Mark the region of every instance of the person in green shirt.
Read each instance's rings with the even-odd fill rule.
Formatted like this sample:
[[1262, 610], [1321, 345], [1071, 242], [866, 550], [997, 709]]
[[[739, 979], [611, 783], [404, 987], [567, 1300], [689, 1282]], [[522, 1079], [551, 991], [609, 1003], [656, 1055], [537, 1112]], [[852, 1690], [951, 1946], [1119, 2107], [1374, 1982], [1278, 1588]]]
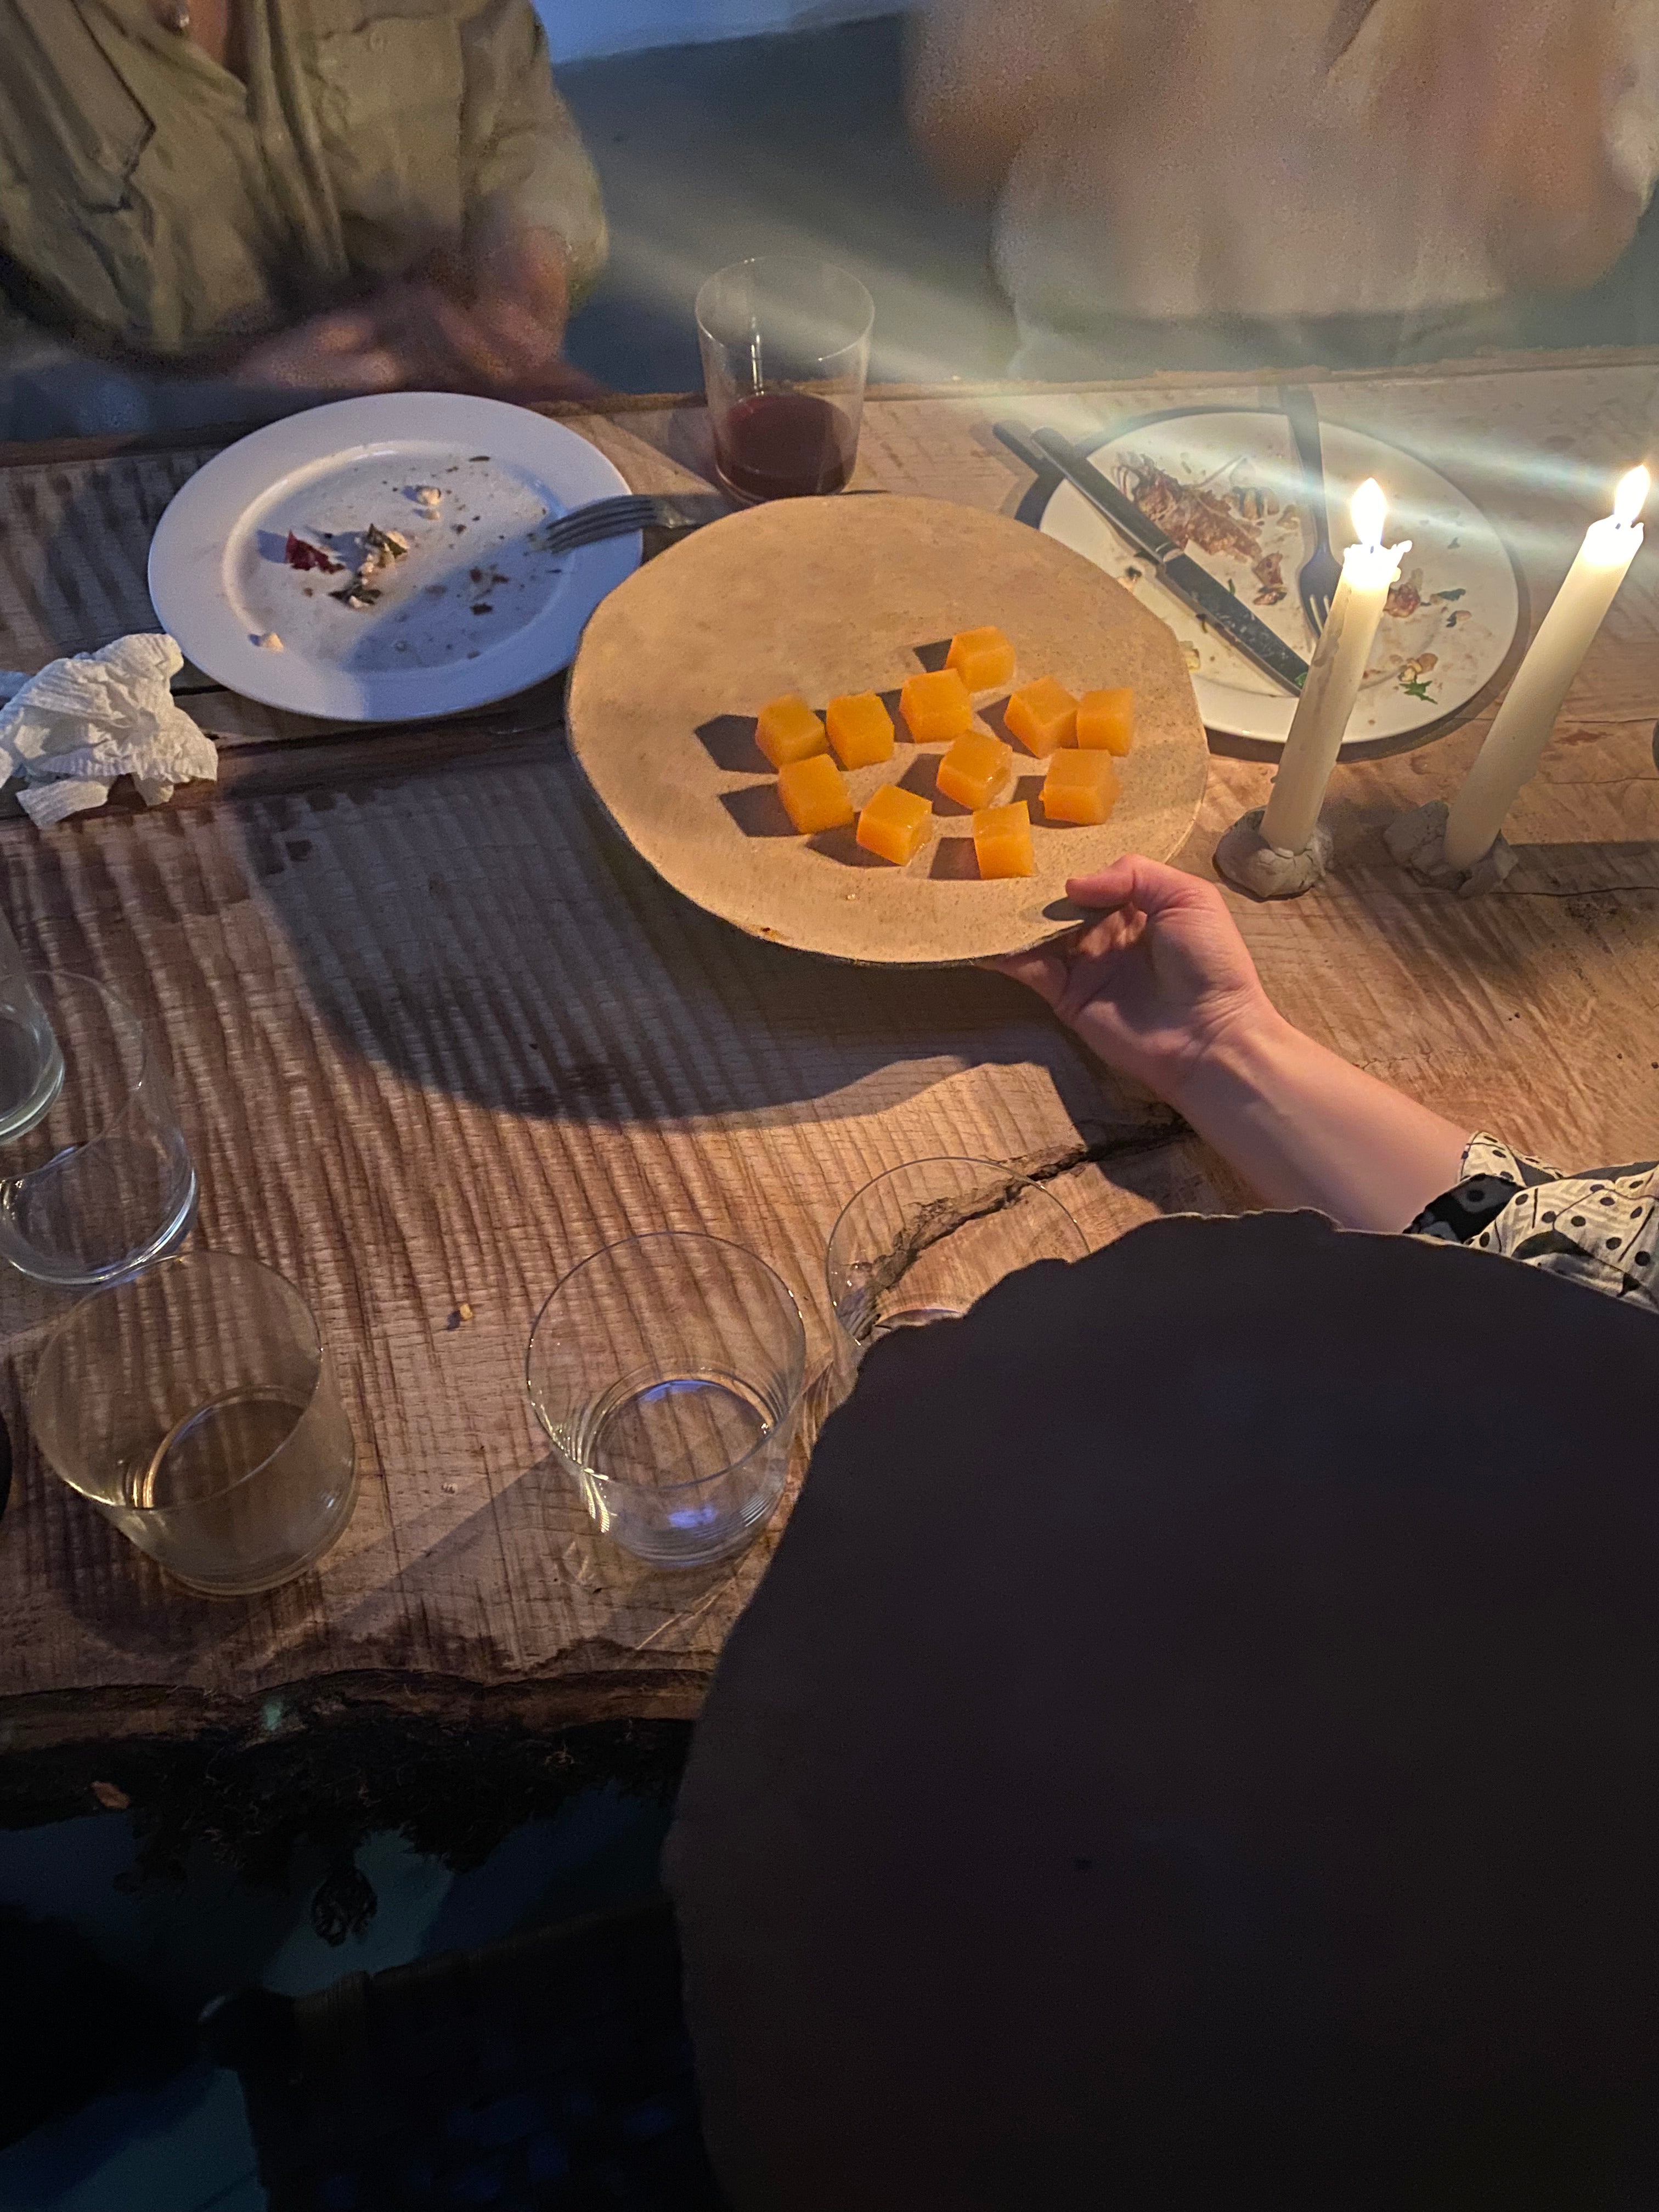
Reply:
[[578, 131], [553, 82], [544, 37], [529, 0], [0, 0], [0, 372], [11, 401], [0, 405], [0, 433], [20, 435], [20, 417], [73, 414], [61, 428], [153, 427], [159, 422], [276, 410], [297, 395], [434, 386], [548, 396], [570, 385], [560, 351], [568, 309], [604, 265], [607, 233], [597, 179]]

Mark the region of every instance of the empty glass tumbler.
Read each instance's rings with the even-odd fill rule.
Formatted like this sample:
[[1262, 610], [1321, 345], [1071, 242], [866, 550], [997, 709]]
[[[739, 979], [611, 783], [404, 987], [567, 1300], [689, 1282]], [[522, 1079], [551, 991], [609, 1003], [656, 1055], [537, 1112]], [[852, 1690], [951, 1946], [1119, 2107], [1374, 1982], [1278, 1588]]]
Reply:
[[941, 1157], [905, 1164], [874, 1180], [849, 1201], [832, 1231], [826, 1255], [827, 1286], [848, 1352], [854, 1363], [872, 1341], [888, 1333], [961, 1316], [1005, 1278], [1041, 1260], [1082, 1260], [1090, 1249], [1080, 1231], [1061, 1204], [1037, 1184], [992, 1161]]
[[0, 1144], [33, 1126], [49, 1108], [62, 1086], [64, 1072], [63, 1055], [8, 923], [0, 915]]
[[839, 492], [852, 475], [857, 454], [874, 315], [872, 297], [857, 277], [824, 261], [786, 254], [736, 263], [708, 279], [699, 291], [696, 310], [718, 473], [728, 490], [744, 502]]
[[38, 1445], [52, 1469], [178, 1580], [209, 1595], [240, 1595], [272, 1588], [304, 1571], [331, 1546], [349, 1522], [357, 1492], [354, 1444], [316, 1323], [302, 1296], [281, 1276], [249, 1258], [205, 1250], [173, 1258], [83, 1299], [49, 1334], [28, 1394], [27, 1413]]
[[30, 1024], [42, 1021], [60, 1056], [61, 1072], [45, 1109], [0, 1143], [0, 1255], [29, 1277], [66, 1288], [116, 1280], [170, 1250], [189, 1230], [197, 1205], [198, 1182], [162, 1066], [137, 1015], [116, 993], [91, 978], [55, 971], [34, 971], [25, 976], [31, 1000], [18, 1003], [8, 1030], [3, 996], [0, 996], [0, 1042], [9, 1036], [22, 1056], [45, 1049]]
[[546, 1302], [533, 1328], [526, 1364], [531, 1403], [598, 1527], [640, 1559], [663, 1567], [696, 1565], [739, 1551], [772, 1513], [784, 1488], [803, 1388], [806, 1343], [800, 1315], [788, 1288], [766, 1264], [736, 1245], [702, 1235], [663, 1233], [633, 1239], [600, 1251], [568, 1273]]

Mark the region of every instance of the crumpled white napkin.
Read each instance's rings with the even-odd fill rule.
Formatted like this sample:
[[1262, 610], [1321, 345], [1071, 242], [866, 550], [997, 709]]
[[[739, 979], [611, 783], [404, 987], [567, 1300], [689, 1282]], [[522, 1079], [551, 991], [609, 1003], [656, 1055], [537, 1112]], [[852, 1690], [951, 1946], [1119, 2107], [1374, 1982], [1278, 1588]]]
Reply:
[[165, 803], [179, 782], [216, 779], [218, 763], [215, 744], [172, 698], [170, 679], [184, 664], [179, 647], [167, 634], [129, 635], [94, 653], [55, 660], [33, 677], [0, 671], [0, 788], [19, 774], [27, 781], [19, 800], [32, 821], [43, 829], [106, 802], [116, 777], [129, 774], [149, 806]]

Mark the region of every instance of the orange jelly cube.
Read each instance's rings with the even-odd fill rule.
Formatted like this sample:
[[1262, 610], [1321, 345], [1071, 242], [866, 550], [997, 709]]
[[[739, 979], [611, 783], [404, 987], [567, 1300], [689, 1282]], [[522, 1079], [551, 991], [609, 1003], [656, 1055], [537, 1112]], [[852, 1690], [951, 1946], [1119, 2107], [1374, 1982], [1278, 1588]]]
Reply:
[[798, 833], [807, 835], [843, 826], [854, 821], [854, 810], [841, 772], [827, 752], [786, 763], [778, 773], [778, 788], [781, 799]]
[[933, 811], [931, 801], [896, 784], [884, 787], [864, 807], [859, 817], [857, 842], [860, 847], [901, 866], [914, 858], [927, 838]]
[[1051, 759], [1041, 797], [1048, 820], [1076, 823], [1098, 823], [1106, 821], [1119, 795], [1120, 787], [1111, 753], [1099, 750], [1057, 751]]
[[959, 672], [969, 692], [979, 692], [1012, 684], [1016, 665], [1015, 650], [1003, 632], [993, 625], [959, 633], [952, 639], [946, 665]]
[[1134, 691], [1127, 687], [1092, 691], [1084, 695], [1078, 706], [1076, 744], [1083, 750], [1103, 750], [1118, 757], [1129, 753], [1134, 737]]
[[770, 702], [759, 714], [756, 735], [758, 746], [775, 769], [781, 770], [786, 765], [825, 752], [828, 744], [824, 726], [800, 695], [787, 695]]
[[895, 736], [893, 721], [880, 697], [872, 693], [837, 697], [830, 702], [826, 714], [828, 738], [843, 768], [849, 770], [888, 761], [894, 753]]
[[1013, 693], [1004, 712], [1007, 728], [1040, 758], [1076, 743], [1078, 701], [1053, 678], [1043, 678]]
[[939, 763], [936, 779], [938, 791], [969, 809], [985, 809], [1004, 785], [1011, 771], [1013, 757], [1012, 749], [998, 738], [974, 731], [956, 739]]
[[1034, 872], [1034, 858], [1029, 808], [1024, 800], [975, 812], [971, 830], [981, 876], [982, 879], [1029, 876]]
[[922, 744], [954, 738], [972, 727], [972, 706], [967, 685], [957, 669], [947, 667], [938, 672], [915, 675], [907, 679], [901, 692], [901, 709], [914, 739]]

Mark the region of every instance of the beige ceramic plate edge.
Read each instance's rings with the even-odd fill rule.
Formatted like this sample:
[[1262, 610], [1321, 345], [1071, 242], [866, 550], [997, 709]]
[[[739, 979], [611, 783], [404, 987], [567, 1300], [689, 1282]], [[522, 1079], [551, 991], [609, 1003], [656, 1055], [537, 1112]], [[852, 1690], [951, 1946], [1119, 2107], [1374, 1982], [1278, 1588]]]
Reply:
[[[1006, 517], [924, 499], [873, 496], [790, 501], [751, 509], [702, 530], [623, 582], [592, 617], [572, 673], [567, 712], [573, 750], [602, 806], [641, 856], [684, 896], [754, 936], [848, 961], [897, 966], [940, 966], [1019, 951], [1061, 933], [1079, 918], [1063, 894], [1066, 877], [1103, 868], [1127, 850], [1167, 860], [1188, 836], [1206, 786], [1207, 750], [1183, 656], [1170, 629], [1081, 555]], [[1121, 768], [1122, 795], [1109, 823], [1094, 828], [1048, 825], [1036, 800], [1045, 765], [1016, 746], [1016, 795], [1030, 800], [1037, 867], [1034, 878], [984, 884], [976, 877], [968, 811], [938, 799], [934, 836], [909, 866], [898, 870], [860, 852], [850, 829], [807, 839], [793, 835], [751, 732], [754, 715], [774, 696], [798, 690], [820, 711], [837, 692], [893, 693], [956, 630], [994, 622], [1006, 630], [1019, 656], [1016, 683], [1051, 673], [1073, 691], [1127, 684], [1137, 692], [1138, 742]], [[932, 796], [939, 746], [911, 744], [901, 720], [895, 759], [848, 777], [858, 805], [890, 781]], [[982, 725], [998, 731], [1000, 693], [977, 701]]]

